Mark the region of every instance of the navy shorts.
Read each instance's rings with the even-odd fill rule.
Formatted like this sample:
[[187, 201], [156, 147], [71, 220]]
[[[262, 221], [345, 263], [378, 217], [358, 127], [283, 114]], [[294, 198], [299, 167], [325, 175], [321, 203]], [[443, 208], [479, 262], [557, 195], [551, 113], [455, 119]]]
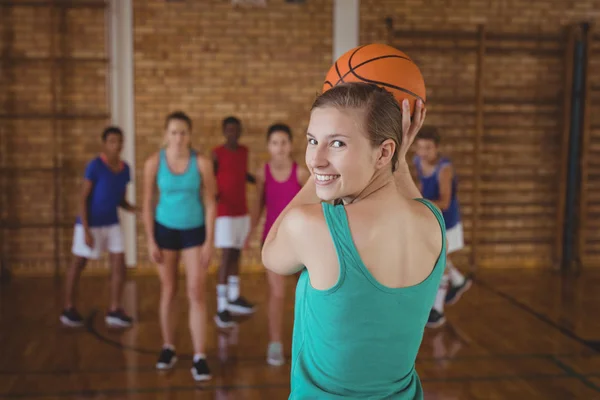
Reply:
[[206, 239], [206, 231], [205, 226], [189, 229], [171, 229], [155, 221], [154, 226], [154, 238], [159, 248], [169, 250], [180, 250], [192, 247], [203, 245]]

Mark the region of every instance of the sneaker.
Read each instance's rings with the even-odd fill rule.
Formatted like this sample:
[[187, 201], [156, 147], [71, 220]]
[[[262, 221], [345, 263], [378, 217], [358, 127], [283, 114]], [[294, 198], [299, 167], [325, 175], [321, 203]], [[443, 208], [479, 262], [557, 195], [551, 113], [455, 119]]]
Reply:
[[166, 347], [161, 350], [156, 366], [156, 368], [160, 370], [166, 370], [170, 369], [174, 366], [177, 361], [177, 359], [175, 351]]
[[283, 353], [283, 347], [281, 343], [274, 343], [269, 344], [267, 352], [267, 364], [274, 366], [281, 366], [285, 363], [285, 359]]
[[63, 325], [70, 327], [79, 327], [83, 326], [83, 319], [74, 307], [63, 310], [63, 312], [60, 316], [60, 320]]
[[234, 322], [231, 314], [228, 310], [224, 310], [224, 311], [219, 312], [215, 315], [214, 319], [218, 327], [223, 328], [227, 328], [231, 327], [235, 325], [235, 320]]
[[228, 311], [235, 314], [244, 315], [248, 315], [254, 313], [255, 309], [253, 304], [249, 303], [246, 299], [241, 296], [234, 301], [228, 303]]
[[207, 363], [205, 359], [202, 358], [194, 362], [191, 371], [193, 377], [195, 381], [203, 381], [210, 380], [211, 378], [210, 370]]
[[106, 324], [112, 327], [129, 327], [132, 325], [133, 319], [129, 316], [125, 314], [124, 310], [120, 309], [116, 309], [118, 310], [108, 312], [105, 318]]
[[468, 290], [469, 290], [472, 285], [472, 280], [470, 277], [466, 277], [464, 281], [461, 285], [455, 286], [450, 285], [447, 292], [445, 299], [445, 304], [450, 305], [457, 303], [461, 296]]
[[432, 309], [429, 316], [428, 321], [426, 325], [427, 328], [437, 328], [443, 325], [446, 321], [444, 314], [437, 311], [438, 310]]

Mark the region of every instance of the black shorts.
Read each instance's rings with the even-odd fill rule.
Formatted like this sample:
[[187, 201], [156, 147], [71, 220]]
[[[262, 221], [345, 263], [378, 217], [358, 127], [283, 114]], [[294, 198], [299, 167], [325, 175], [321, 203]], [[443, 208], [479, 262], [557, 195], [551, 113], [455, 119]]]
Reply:
[[180, 250], [192, 247], [203, 245], [206, 239], [206, 231], [205, 226], [189, 229], [171, 229], [155, 221], [154, 226], [154, 238], [159, 248], [169, 250]]

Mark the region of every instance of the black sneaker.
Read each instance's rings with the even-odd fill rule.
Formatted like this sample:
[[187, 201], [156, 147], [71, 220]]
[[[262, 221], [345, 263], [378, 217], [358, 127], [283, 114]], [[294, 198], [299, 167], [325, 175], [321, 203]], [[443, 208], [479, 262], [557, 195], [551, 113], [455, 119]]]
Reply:
[[199, 359], [198, 361], [194, 362], [191, 371], [193, 377], [195, 381], [205, 381], [211, 379], [211, 375], [210, 370], [207, 363], [205, 359]]
[[79, 327], [83, 326], [83, 319], [74, 307], [64, 310], [59, 319], [63, 325], [70, 327]]
[[235, 325], [235, 320], [234, 322], [231, 314], [228, 310], [224, 310], [224, 311], [219, 312], [215, 315], [214, 319], [218, 327], [223, 328], [227, 328], [231, 327]]
[[428, 321], [426, 325], [427, 328], [437, 328], [443, 325], [446, 321], [444, 314], [437, 311], [438, 310], [432, 309], [429, 316]]
[[175, 351], [168, 348], [163, 348], [160, 353], [158, 361], [155, 367], [160, 370], [165, 370], [170, 369], [174, 366], [177, 361], [177, 359]]
[[129, 316], [125, 314], [124, 310], [120, 309], [116, 309], [118, 310], [112, 311], [107, 313], [105, 320], [106, 324], [112, 327], [129, 327], [132, 325], [133, 319]]
[[447, 292], [445, 299], [445, 304], [450, 305], [455, 304], [466, 291], [469, 290], [472, 285], [472, 279], [466, 276], [464, 281], [461, 285], [455, 286], [450, 285]]
[[234, 314], [243, 315], [248, 315], [254, 313], [255, 309], [253, 304], [249, 303], [244, 297], [240, 296], [234, 301], [228, 302], [228, 311]]

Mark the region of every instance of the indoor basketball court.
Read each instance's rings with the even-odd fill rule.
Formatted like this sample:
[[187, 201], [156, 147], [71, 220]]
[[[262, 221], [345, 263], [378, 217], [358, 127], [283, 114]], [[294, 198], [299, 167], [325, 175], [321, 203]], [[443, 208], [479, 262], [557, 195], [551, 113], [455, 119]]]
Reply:
[[[406, 157], [414, 182], [425, 197], [421, 140], [428, 141], [453, 168], [453, 196], [460, 211], [460, 247], [448, 254], [447, 268], [455, 268], [463, 286], [453, 284], [451, 273], [442, 297], [437, 290], [414, 365], [422, 386], [423, 396], [384, 398], [467, 399], [600, 399], [600, 324], [595, 313], [600, 297], [600, 166], [596, 160], [600, 153], [600, 37], [596, 28], [600, 2], [484, 2], [355, 0], [0, 0], [0, 398], [11, 399], [288, 399], [291, 389], [296, 288], [304, 278], [293, 272], [276, 282], [263, 263], [268, 237], [259, 186], [277, 182], [275, 133], [287, 149], [299, 191], [311, 172], [305, 161], [311, 106], [319, 94], [353, 80], [379, 85], [398, 98], [423, 99], [427, 111], [425, 124], [440, 136], [418, 136]], [[196, 151], [203, 197], [214, 173], [217, 227], [204, 230], [201, 237], [226, 242], [219, 230], [226, 223], [249, 234], [234, 245], [217, 245], [206, 260], [205, 290], [190, 283], [191, 268], [183, 246], [170, 279], [156, 268], [168, 258], [156, 232], [164, 227], [145, 213], [160, 189], [144, 185], [150, 175], [156, 182], [192, 180], [186, 163], [179, 173], [166, 155], [177, 134], [188, 139], [182, 146]], [[82, 194], [82, 185], [100, 175], [113, 138], [123, 177], [116, 233], [76, 233], [93, 187]], [[242, 183], [243, 210], [229, 215], [223, 199], [227, 148], [231, 142], [246, 149]], [[191, 314], [197, 301], [204, 304], [205, 331], [197, 334]], [[78, 250], [102, 240], [106, 248], [97, 259]], [[200, 358], [209, 364], [211, 378], [203, 380], [193, 370]], [[281, 342], [282, 353], [274, 362], [271, 344]], [[114, 271], [120, 261], [125, 271], [121, 282]], [[170, 342], [178, 358], [164, 358]], [[184, 210], [163, 211], [165, 220]], [[273, 327], [273, 313], [280, 315], [279, 330]], [[239, 313], [221, 314], [235, 304]], [[433, 317], [440, 297], [444, 309]], [[93, 228], [94, 211], [85, 211]], [[448, 245], [453, 241], [446, 218]], [[345, 395], [312, 398], [357, 398]], [[191, 338], [202, 336], [202, 347]]]

